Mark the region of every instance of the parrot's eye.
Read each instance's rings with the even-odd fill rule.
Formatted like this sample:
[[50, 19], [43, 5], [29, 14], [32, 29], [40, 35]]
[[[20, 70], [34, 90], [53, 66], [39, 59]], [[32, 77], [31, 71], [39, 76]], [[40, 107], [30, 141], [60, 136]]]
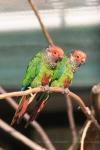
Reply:
[[78, 54], [76, 57], [79, 58]]
[[55, 50], [54, 55], [57, 55], [57, 52]]

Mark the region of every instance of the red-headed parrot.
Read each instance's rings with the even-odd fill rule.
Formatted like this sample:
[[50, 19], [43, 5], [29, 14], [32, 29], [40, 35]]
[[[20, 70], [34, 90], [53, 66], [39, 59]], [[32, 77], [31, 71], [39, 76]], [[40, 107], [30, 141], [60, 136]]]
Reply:
[[[40, 87], [40, 86], [44, 87], [48, 85], [51, 80], [52, 75], [55, 67], [58, 60], [62, 58], [64, 54], [63, 50], [61, 48], [54, 45], [53, 46], [49, 46], [46, 50], [40, 52], [33, 58], [32, 59], [29, 63], [28, 68], [27, 66], [26, 72], [24, 78], [22, 82], [22, 86], [21, 91], [27, 90], [30, 87], [34, 88], [35, 87]], [[26, 111], [28, 105], [29, 105], [31, 99], [30, 97], [32, 96], [28, 95], [26, 96], [24, 96], [20, 97], [20, 101], [19, 106], [12, 120], [11, 125], [13, 125], [16, 121], [18, 122], [20, 118], [22, 118]]]

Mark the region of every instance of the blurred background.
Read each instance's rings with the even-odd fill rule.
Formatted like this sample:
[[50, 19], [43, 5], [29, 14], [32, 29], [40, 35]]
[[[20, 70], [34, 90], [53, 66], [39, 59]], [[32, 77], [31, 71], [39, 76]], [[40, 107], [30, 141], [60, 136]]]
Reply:
[[[87, 61], [85, 65], [75, 74], [75, 77], [70, 89], [77, 94], [83, 98], [86, 104], [90, 106], [91, 102], [89, 98], [90, 96], [91, 87], [96, 83], [100, 82], [100, 22], [100, 1], [98, 0], [41, 0], [35, 0], [45, 25], [54, 41], [60, 46], [64, 49], [65, 53], [69, 53], [73, 49], [79, 49], [84, 50], [87, 54]], [[21, 85], [21, 81], [23, 77], [26, 67], [30, 59], [39, 51], [47, 47], [46, 41], [41, 31], [41, 29], [36, 17], [30, 7], [27, 0], [4, 0], [6, 1], [0, 0], [0, 85], [8, 91], [12, 91], [19, 90]], [[53, 94], [46, 107], [37, 120], [44, 128], [54, 144], [58, 150], [66, 150], [67, 146], [71, 144], [71, 135], [68, 127], [69, 127], [67, 115], [66, 110], [66, 105], [65, 100], [63, 96], [59, 94]], [[29, 149], [23, 146], [24, 145], [18, 142], [7, 135], [0, 129], [0, 139], [2, 136], [2, 140], [0, 140], [0, 145], [4, 147], [6, 150], [21, 149]], [[0, 117], [9, 123], [10, 123], [12, 118], [14, 114], [14, 110], [4, 101], [0, 101]], [[14, 127], [33, 139], [37, 142], [42, 144], [37, 134], [32, 128], [23, 129], [24, 119], [21, 124]], [[81, 111], [77, 109], [77, 105], [73, 103], [74, 109], [74, 114], [76, 123], [78, 130], [85, 120], [85, 116]]]

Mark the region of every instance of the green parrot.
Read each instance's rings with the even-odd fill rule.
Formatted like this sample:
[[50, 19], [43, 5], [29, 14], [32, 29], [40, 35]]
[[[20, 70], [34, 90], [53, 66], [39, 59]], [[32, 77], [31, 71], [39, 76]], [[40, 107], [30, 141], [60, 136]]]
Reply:
[[[53, 73], [53, 71], [56, 65], [57, 61], [63, 57], [64, 53], [62, 49], [61, 48], [54, 45], [50, 46], [45, 50], [38, 53], [36, 55], [30, 62], [26, 70], [26, 72], [24, 78], [22, 82], [22, 86], [21, 91], [27, 90], [29, 88], [39, 87], [41, 86], [43, 88], [49, 85], [50, 80], [51, 82], [51, 77]], [[12, 126], [17, 120], [17, 122], [22, 118], [26, 111], [28, 106], [30, 103], [34, 98], [36, 94], [32, 95], [33, 94], [25, 96], [20, 97], [20, 102], [17, 110], [16, 111], [11, 123]], [[32, 97], [33, 95], [33, 99]]]
[[[84, 64], [86, 60], [86, 54], [83, 52], [79, 50], [73, 50], [70, 54], [69, 56], [65, 55], [64, 55], [62, 59], [58, 61], [55, 69], [53, 72], [51, 79], [50, 83], [49, 81], [49, 86], [54, 87], [59, 87], [63, 88], [65, 93], [68, 92], [68, 88], [72, 81], [74, 77], [74, 74], [76, 71], [81, 65], [82, 64]], [[46, 104], [49, 97], [49, 93], [41, 93], [41, 95], [40, 93], [36, 99], [37, 103], [33, 110], [33, 111], [26, 125], [26, 128], [30, 122], [36, 119], [36, 118], [39, 114]]]
[[81, 65], [85, 63], [86, 59], [86, 54], [83, 52], [79, 50], [73, 50], [70, 54], [69, 56], [64, 56], [61, 62], [59, 61], [57, 64], [57, 66], [53, 74], [51, 81], [51, 86], [54, 87], [60, 87], [64, 88], [65, 92], [67, 92], [66, 89], [68, 88], [72, 81], [74, 77], [74, 74]]

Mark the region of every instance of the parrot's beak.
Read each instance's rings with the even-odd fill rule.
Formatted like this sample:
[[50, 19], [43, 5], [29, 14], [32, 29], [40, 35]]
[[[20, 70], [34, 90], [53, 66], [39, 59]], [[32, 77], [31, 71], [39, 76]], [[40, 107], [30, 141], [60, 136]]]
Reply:
[[84, 57], [81, 62], [81, 64], [85, 64], [86, 60]]
[[63, 57], [63, 56], [64, 55], [60, 56], [60, 59], [64, 58]]
[[64, 55], [64, 52], [62, 50], [60, 53], [60, 58], [62, 59]]

